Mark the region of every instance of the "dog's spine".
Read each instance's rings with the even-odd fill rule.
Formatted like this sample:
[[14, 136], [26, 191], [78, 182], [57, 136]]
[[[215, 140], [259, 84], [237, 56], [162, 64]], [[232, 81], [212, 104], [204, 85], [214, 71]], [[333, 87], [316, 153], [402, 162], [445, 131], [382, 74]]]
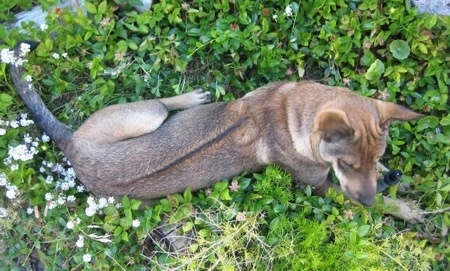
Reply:
[[[23, 66], [12, 64], [10, 68], [12, 79], [19, 95], [29, 110], [35, 121], [40, 127], [58, 146], [63, 151], [65, 151], [73, 136], [73, 130], [58, 120], [56, 118], [49, 110], [44, 103], [32, 84], [23, 80], [24, 71]], [[30, 45], [32, 51], [37, 47], [38, 43], [27, 41], [23, 41], [18, 44], [15, 49], [15, 55], [18, 56], [21, 44], [26, 43]]]

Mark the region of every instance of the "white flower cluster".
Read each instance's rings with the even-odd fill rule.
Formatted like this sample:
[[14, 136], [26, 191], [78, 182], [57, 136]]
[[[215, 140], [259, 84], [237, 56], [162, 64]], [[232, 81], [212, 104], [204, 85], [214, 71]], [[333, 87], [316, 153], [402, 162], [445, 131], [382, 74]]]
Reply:
[[91, 261], [92, 260], [92, 256], [91, 255], [87, 253], [88, 254], [84, 254], [83, 257], [83, 262], [87, 263]]
[[[23, 143], [16, 146], [9, 146], [8, 151], [8, 156], [4, 160], [4, 164], [11, 167], [9, 168], [13, 171], [18, 170], [18, 164], [15, 162], [23, 162], [28, 161], [33, 159], [36, 154], [38, 154], [38, 147], [40, 139], [38, 138], [33, 139], [28, 133], [23, 138]], [[19, 120], [9, 121], [0, 120], [0, 126], [9, 126], [14, 129], [20, 127], [18, 126], [24, 127], [28, 126], [34, 123], [34, 121], [28, 118], [27, 114], [21, 114]], [[0, 134], [6, 134], [6, 128], [5, 131], [0, 130]]]
[[[291, 5], [287, 5], [285, 8], [283, 15], [287, 17], [290, 17], [294, 15], [294, 13], [293, 9]], [[277, 14], [273, 14], [272, 18], [275, 20], [279, 19]]]
[[69, 55], [65, 52], [61, 54], [55, 52], [51, 54], [53, 55], [52, 56], [53, 58], [58, 60], [58, 58], [59, 60], [61, 56], [65, 58], [69, 57], [67, 56]]
[[70, 230], [73, 230], [75, 227], [75, 223], [77, 224], [77, 225], [81, 223], [81, 219], [80, 218], [76, 218], [75, 222], [73, 221], [71, 220], [66, 223], [66, 228]]
[[19, 127], [26, 127], [31, 125], [35, 123], [34, 122], [32, 119], [28, 119], [28, 115], [27, 113], [23, 113], [19, 116], [18, 120], [9, 121], [7, 120], [0, 119], [0, 126], [3, 131], [4, 132], [0, 132], [0, 135], [2, 135], [6, 134], [6, 128], [10, 127], [14, 129], [18, 128]]
[[0, 208], [0, 218], [6, 218], [8, 215], [8, 210], [4, 208]]
[[[70, 188], [74, 188], [76, 186], [76, 182], [75, 181], [76, 177], [74, 169], [71, 167], [66, 168], [61, 165], [61, 164], [57, 163], [54, 168], [53, 171], [60, 175], [62, 178], [56, 182], [56, 184], [55, 188], [59, 188], [64, 191], [68, 191]], [[66, 162], [70, 165], [68, 161]], [[84, 191], [84, 187], [83, 190], [81, 191]]]
[[6, 189], [5, 195], [8, 199], [12, 200], [16, 198], [19, 194], [19, 191], [17, 186], [10, 183], [7, 178], [6, 174], [3, 172], [1, 172], [0, 175], [0, 187], [5, 187]]
[[140, 226], [140, 222], [139, 219], [134, 219], [132, 222], [132, 227], [137, 228]]
[[42, 25], [41, 23], [39, 27], [41, 31], [46, 31], [48, 29], [48, 25], [44, 23], [42, 23]]
[[[107, 198], [109, 199], [103, 198], [101, 198], [97, 199], [91, 196], [89, 196], [87, 200], [88, 206], [85, 211], [85, 214], [90, 217], [98, 213], [100, 214], [102, 213], [102, 209], [106, 207], [115, 203], [115, 199], [112, 197]], [[117, 209], [121, 207], [120, 203], [117, 203], [116, 205]]]
[[[76, 183], [76, 177], [75, 172], [66, 158], [63, 158], [63, 162], [66, 166], [48, 161], [42, 161], [39, 171], [43, 176], [43, 181], [48, 185], [56, 189], [45, 194], [45, 199], [47, 203], [46, 208], [46, 212], [58, 206], [62, 206], [68, 203], [76, 202], [76, 196], [67, 193], [71, 188], [75, 188], [78, 193], [82, 193], [86, 190], [84, 186]], [[27, 161], [33, 160], [39, 151], [39, 144], [49, 142], [50, 138], [45, 133], [40, 137], [33, 137], [29, 134], [22, 135], [23, 143], [8, 147], [7, 157], [3, 160], [3, 164], [10, 167], [10, 171], [13, 172], [19, 169], [19, 165]], [[20, 116], [14, 120], [10, 121], [0, 119], [0, 136], [5, 135], [9, 129], [14, 129], [28, 126], [34, 123], [31, 119], [28, 119], [28, 114], [20, 114]], [[20, 193], [19, 188], [9, 182], [5, 171], [0, 173], [0, 192], [4, 192], [4, 196], [11, 200], [16, 199]], [[34, 210], [32, 206], [27, 209], [27, 214], [33, 214]], [[6, 210], [3, 214], [8, 215]]]
[[82, 248], [84, 245], [84, 237], [81, 235], [79, 235], [79, 237], [76, 243], [76, 245], [78, 248]]
[[6, 48], [1, 50], [0, 52], [0, 56], [1, 62], [13, 65], [17, 67], [17, 66], [21, 66], [28, 60], [24, 59], [24, 58], [29, 51], [30, 53], [30, 45], [26, 43], [21, 43], [18, 57], [15, 56], [14, 50], [6, 49]]
[[293, 11], [291, 5], [287, 5], [285, 9], [284, 15], [289, 17], [293, 15]]

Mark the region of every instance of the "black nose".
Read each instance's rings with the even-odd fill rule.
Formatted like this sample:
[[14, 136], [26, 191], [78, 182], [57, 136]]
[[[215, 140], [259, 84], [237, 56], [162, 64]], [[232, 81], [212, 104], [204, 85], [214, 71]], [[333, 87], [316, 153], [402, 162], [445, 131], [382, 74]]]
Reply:
[[357, 201], [366, 206], [370, 206], [373, 205], [374, 201], [374, 197], [361, 196], [355, 199], [357, 200]]

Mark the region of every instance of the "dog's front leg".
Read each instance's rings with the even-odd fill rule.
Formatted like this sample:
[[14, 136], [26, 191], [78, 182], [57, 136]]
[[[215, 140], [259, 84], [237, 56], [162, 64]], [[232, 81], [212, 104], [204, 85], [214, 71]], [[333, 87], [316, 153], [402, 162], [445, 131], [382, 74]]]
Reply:
[[325, 196], [329, 190], [330, 189], [332, 189], [336, 191], [341, 192], [342, 190], [340, 186], [333, 183], [327, 179], [320, 185], [314, 185], [313, 187], [313, 191], [315, 195], [321, 196]]

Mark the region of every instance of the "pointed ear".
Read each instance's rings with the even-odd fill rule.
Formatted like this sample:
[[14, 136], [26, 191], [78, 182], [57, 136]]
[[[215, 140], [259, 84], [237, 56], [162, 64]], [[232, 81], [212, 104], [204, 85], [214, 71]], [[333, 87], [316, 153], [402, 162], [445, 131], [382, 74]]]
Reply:
[[380, 125], [383, 129], [387, 129], [392, 122], [397, 121], [406, 121], [418, 119], [424, 117], [424, 115], [415, 112], [403, 106], [388, 102], [378, 101], [378, 109], [380, 116]]
[[318, 113], [315, 119], [313, 133], [320, 133], [323, 139], [327, 142], [334, 143], [345, 139], [349, 139], [353, 137], [355, 131], [350, 125], [347, 116], [345, 112], [339, 109], [327, 109]]

